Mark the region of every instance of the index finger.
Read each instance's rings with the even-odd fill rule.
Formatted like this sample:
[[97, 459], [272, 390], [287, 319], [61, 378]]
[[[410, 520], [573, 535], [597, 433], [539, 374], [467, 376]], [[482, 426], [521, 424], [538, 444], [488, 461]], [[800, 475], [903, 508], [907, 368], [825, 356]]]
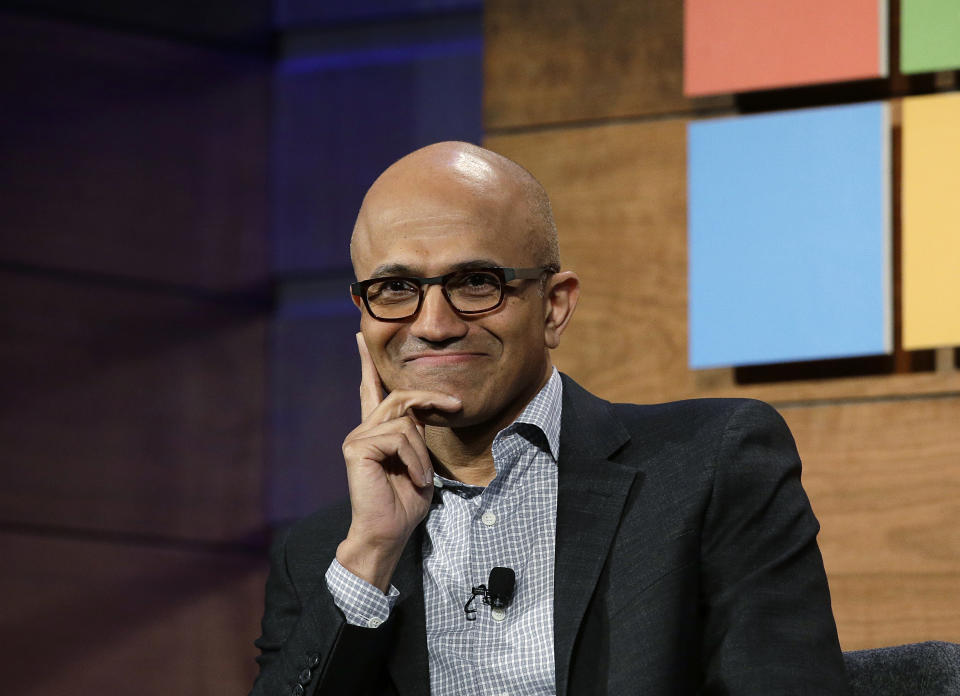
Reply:
[[360, 395], [362, 420], [366, 420], [382, 401], [382, 386], [378, 372], [367, 347], [362, 333], [358, 332], [356, 336], [361, 364], [361, 374]]

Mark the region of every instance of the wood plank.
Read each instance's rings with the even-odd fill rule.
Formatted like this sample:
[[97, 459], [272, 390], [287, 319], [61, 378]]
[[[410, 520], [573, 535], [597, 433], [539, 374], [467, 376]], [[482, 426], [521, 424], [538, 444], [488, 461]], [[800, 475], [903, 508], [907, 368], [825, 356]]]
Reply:
[[932, 373], [894, 374], [776, 382], [764, 384], [739, 385], [734, 383], [734, 372], [731, 367], [717, 371], [707, 370], [699, 374], [692, 374], [693, 383], [689, 390], [689, 395], [717, 397], [742, 397], [755, 398], [773, 403], [832, 401], [844, 399], [861, 399], [916, 395], [955, 395], [960, 393], [960, 373], [954, 369]]
[[960, 574], [938, 574], [930, 575], [905, 573], [876, 575], [830, 576], [831, 594], [841, 645], [844, 650], [857, 650], [933, 640], [960, 642], [960, 604], [957, 600], [957, 589], [960, 585]]
[[960, 573], [960, 470], [960, 397], [841, 404], [781, 409], [794, 434], [804, 463], [804, 483], [822, 525], [820, 543], [829, 572], [841, 574]]
[[29, 276], [0, 273], [0, 360], [4, 397], [0, 410], [0, 440], [3, 444], [4, 484], [0, 488], [0, 519], [23, 525], [56, 526], [219, 541], [243, 540], [264, 528], [262, 489], [264, 451], [266, 319], [258, 307], [221, 305], [193, 298]]
[[570, 121], [721, 108], [733, 105], [730, 97], [689, 100], [682, 96], [683, 34], [683, 3], [667, 0], [636, 2], [629, 0], [536, 0], [520, 3], [507, 0], [488, 0], [485, 4], [485, 85], [484, 126], [488, 130]]
[[4, 571], [0, 576], [0, 593], [6, 598], [0, 622], [5, 637], [4, 656], [5, 691], [25, 696], [55, 694], [103, 694], [129, 691], [147, 695], [219, 693], [248, 693], [256, 672], [254, 640], [259, 633], [266, 568], [262, 554], [216, 553], [165, 548], [142, 548], [130, 545], [0, 532], [0, 555], [4, 560]]

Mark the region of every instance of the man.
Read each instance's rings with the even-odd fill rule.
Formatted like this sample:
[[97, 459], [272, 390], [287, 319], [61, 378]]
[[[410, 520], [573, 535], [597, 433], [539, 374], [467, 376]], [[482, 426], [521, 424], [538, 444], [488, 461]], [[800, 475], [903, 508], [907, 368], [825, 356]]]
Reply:
[[[439, 143], [414, 152], [388, 168], [370, 188], [358, 216], [350, 248], [358, 282], [350, 288], [361, 313], [361, 423], [342, 443], [350, 493], [349, 506], [320, 513], [294, 526], [274, 544], [254, 694], [846, 694], [846, 682], [822, 562], [815, 542], [818, 526], [799, 483], [800, 463], [786, 425], [772, 409], [756, 401], [699, 400], [652, 406], [615, 405], [599, 400], [553, 369], [550, 359], [578, 302], [579, 279], [561, 268], [547, 194], [530, 174], [502, 156], [465, 143]], [[511, 602], [496, 611], [477, 600], [472, 622], [462, 608], [494, 567], [509, 567], [517, 576]]]

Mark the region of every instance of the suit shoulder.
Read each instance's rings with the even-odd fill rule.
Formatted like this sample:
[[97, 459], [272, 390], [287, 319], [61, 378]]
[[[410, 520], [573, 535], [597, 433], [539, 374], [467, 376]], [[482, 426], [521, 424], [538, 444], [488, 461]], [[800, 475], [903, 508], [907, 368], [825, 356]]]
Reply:
[[654, 404], [637, 404], [617, 403], [612, 405], [617, 416], [630, 431], [646, 430], [688, 433], [721, 434], [730, 427], [751, 427], [755, 425], [783, 424], [783, 419], [771, 405], [755, 399], [735, 398], [698, 398]]
[[653, 404], [610, 403], [590, 393], [566, 375], [562, 375], [564, 380], [564, 426], [572, 425], [575, 438], [593, 441], [605, 434], [608, 441], [617, 444], [630, 440], [627, 450], [655, 451], [674, 446], [684, 447], [701, 455], [722, 442], [725, 435], [736, 431], [747, 432], [756, 430], [789, 432], [783, 420], [773, 407], [759, 400], [739, 398], [700, 398]]

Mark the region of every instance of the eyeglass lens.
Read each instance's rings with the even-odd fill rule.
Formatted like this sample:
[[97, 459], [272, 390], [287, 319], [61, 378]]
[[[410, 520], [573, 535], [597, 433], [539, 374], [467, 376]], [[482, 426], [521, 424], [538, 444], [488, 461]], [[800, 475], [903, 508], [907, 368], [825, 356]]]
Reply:
[[[496, 274], [484, 271], [465, 271], [449, 277], [443, 286], [446, 296], [455, 309], [462, 312], [482, 312], [496, 307], [501, 302], [502, 284], [500, 279]], [[394, 277], [370, 284], [367, 288], [366, 297], [371, 312], [378, 317], [388, 319], [404, 318], [413, 315], [417, 310], [423, 288], [416, 280]]]

